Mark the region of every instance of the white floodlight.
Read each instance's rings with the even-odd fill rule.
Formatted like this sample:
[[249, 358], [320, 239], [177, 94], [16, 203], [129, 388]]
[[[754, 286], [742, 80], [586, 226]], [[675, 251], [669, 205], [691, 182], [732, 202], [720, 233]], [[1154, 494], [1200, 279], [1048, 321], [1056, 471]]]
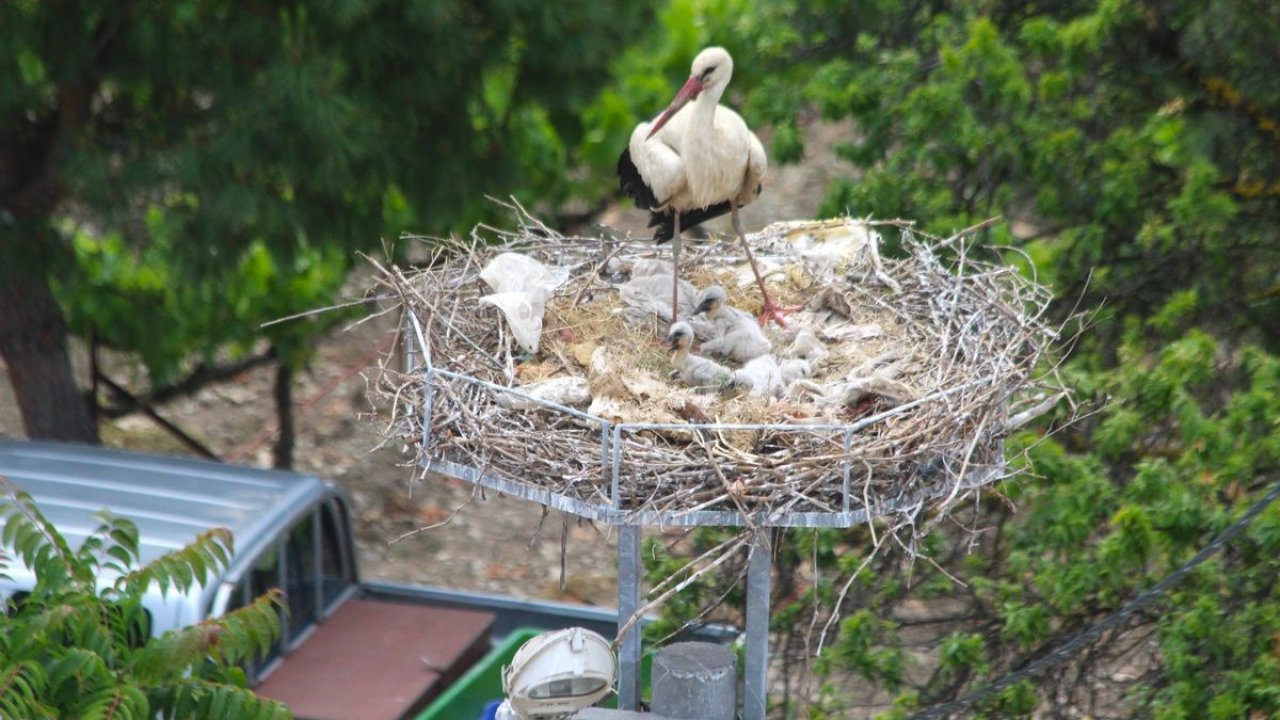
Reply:
[[529, 640], [517, 651], [510, 665], [503, 668], [503, 684], [506, 700], [498, 712], [497, 718], [529, 720], [565, 716], [595, 704], [613, 691], [617, 663], [609, 642], [599, 634], [584, 628], [575, 627], [541, 634]]

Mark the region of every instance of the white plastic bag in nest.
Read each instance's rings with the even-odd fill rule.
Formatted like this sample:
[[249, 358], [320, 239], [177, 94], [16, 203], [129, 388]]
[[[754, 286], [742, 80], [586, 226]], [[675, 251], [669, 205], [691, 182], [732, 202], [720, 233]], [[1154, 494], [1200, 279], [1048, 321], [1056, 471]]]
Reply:
[[[846, 269], [857, 268], [869, 271], [882, 284], [896, 294], [902, 291], [899, 284], [884, 272], [879, 252], [882, 237], [864, 221], [848, 218], [817, 221], [787, 221], [771, 223], [759, 235], [763, 241], [766, 253], [756, 256], [762, 273], [766, 275], [775, 271], [792, 272], [803, 266], [816, 282], [824, 285], [839, 281]], [[755, 281], [749, 265], [743, 263], [734, 270], [740, 285], [744, 287]], [[767, 253], [778, 253], [784, 257], [770, 260]]]
[[503, 312], [513, 335], [521, 349], [531, 354], [538, 351], [546, 303], [556, 289], [569, 278], [569, 268], [546, 265], [530, 257], [516, 253], [502, 253], [492, 259], [480, 273], [480, 277], [495, 293], [479, 298], [481, 302], [493, 305]]

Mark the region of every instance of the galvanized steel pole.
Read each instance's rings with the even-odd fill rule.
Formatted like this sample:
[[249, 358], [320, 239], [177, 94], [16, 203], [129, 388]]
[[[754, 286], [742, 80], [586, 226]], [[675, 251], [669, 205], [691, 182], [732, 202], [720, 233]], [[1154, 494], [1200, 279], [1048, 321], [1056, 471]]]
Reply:
[[767, 708], [770, 600], [771, 590], [771, 545], [768, 526], [758, 525], [753, 535], [748, 568], [746, 608], [746, 640], [744, 666], [743, 720], [765, 720]]
[[[620, 631], [639, 609], [641, 597], [641, 525], [621, 524], [619, 528], [618, 549], [618, 626]], [[638, 710], [641, 693], [641, 644], [642, 628], [640, 623], [635, 623], [629, 630], [619, 650], [619, 675], [618, 684], [619, 708], [623, 710]]]

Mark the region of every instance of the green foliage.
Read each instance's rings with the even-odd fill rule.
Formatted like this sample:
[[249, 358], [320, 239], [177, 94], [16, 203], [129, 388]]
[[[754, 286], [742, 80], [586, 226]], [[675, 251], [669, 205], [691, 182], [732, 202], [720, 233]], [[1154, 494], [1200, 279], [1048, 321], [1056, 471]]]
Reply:
[[955, 675], [967, 675], [974, 672], [983, 673], [987, 670], [988, 666], [985, 656], [985, 651], [983, 637], [977, 634], [954, 633], [945, 637], [941, 645], [939, 655], [941, 668], [947, 673]]
[[1280, 212], [1280, 94], [1260, 39], [1280, 30], [1280, 19], [1249, 2], [1209, 3], [1193, 0], [1165, 3], [1119, 0], [1028, 8], [1019, 3], [967, 2], [920, 7], [893, 1], [854, 5], [836, 2], [758, 4], [732, 30], [743, 30], [746, 38], [726, 40], [756, 49], [740, 63], [768, 67], [771, 77], [750, 92], [747, 114], [777, 127], [773, 158], [782, 161], [799, 156], [791, 129], [799, 118], [815, 109], [827, 119], [852, 119], [856, 132], [835, 151], [862, 169], [862, 177], [834, 183], [820, 212], [914, 218], [941, 234], [996, 214], [1027, 222], [1016, 238], [992, 239], [1022, 243], [1070, 303], [1083, 293], [1088, 308], [1106, 298], [1109, 307], [1085, 341], [1111, 342], [1126, 315], [1149, 315], [1176, 297], [1181, 321], [1211, 322], [1223, 331], [1248, 332], [1274, 353], [1279, 336], [1273, 232]]
[[[310, 338], [349, 315], [336, 312], [262, 328], [262, 324], [307, 309], [326, 307], [339, 292], [349, 263], [336, 248], [315, 247], [301, 242], [288, 259], [274, 258], [266, 243], [258, 241], [246, 248], [228, 275], [188, 281], [174, 259], [181, 239], [172, 235], [160, 212], [147, 214], [154, 222], [151, 243], [134, 248], [116, 233], [101, 238], [81, 231], [75, 235], [73, 244], [76, 278], [73, 284], [54, 279], [55, 289], [73, 330], [113, 347], [135, 351], [145, 365], [153, 385], [175, 381], [196, 352], [206, 364], [214, 364], [216, 352], [225, 351], [234, 359], [250, 354], [259, 338], [268, 339], [281, 359], [297, 367], [309, 357]], [[164, 318], [164, 332], [156, 332], [157, 317]]]
[[141, 356], [156, 386], [174, 378], [193, 357], [244, 353], [265, 336], [282, 360], [296, 367], [307, 359], [311, 339], [343, 319], [335, 315], [261, 328], [263, 322], [331, 305], [359, 250], [380, 253], [380, 240], [409, 231], [443, 236], [501, 212], [486, 196], [516, 196], [529, 206], [556, 211], [574, 189], [569, 154], [588, 130], [581, 117], [618, 46], [649, 19], [643, 4], [614, 1], [579, 3], [350, 0], [283, 6], [185, 0], [159, 4], [0, 2], [5, 48], [0, 64], [0, 273], [19, 272], [50, 277], [73, 331]]
[[869, 610], [860, 610], [842, 620], [838, 642], [833, 649], [834, 656], [840, 664], [865, 678], [882, 684], [892, 692], [897, 692], [902, 681], [903, 661], [901, 650], [885, 646], [885, 641], [895, 629], [894, 624], [878, 619]]
[[35, 573], [36, 583], [28, 597], [0, 618], [0, 716], [28, 718], [211, 718], [281, 720], [291, 717], [284, 705], [258, 697], [246, 689], [241, 664], [267, 651], [279, 636], [280, 594], [276, 590], [229, 614], [152, 638], [142, 598], [150, 587], [182, 593], [211, 580], [229, 561], [233, 541], [228, 531], [219, 528], [200, 535], [191, 544], [139, 567], [138, 531], [131, 521], [101, 512], [99, 526], [74, 550], [27, 494], [4, 483], [5, 498], [0, 499], [0, 545], [12, 549], [13, 557]]
[[[984, 518], [1003, 538], [992, 550], [967, 555], [961, 538], [935, 534], [923, 548], [939, 565], [913, 568], [904, 584], [902, 561], [889, 559], [868, 568], [851, 587], [850, 610], [816, 670], [825, 679], [852, 672], [895, 699], [886, 717], [909, 717], [905, 708], [929, 707], [1003, 676], [1058, 647], [1085, 628], [1100, 621], [1181, 567], [1280, 479], [1280, 360], [1251, 345], [1227, 352], [1222, 340], [1197, 329], [1163, 340], [1155, 318], [1129, 335], [1117, 352], [1129, 363], [1092, 373], [1082, 384], [1103, 395], [1124, 398], [1053, 439], [1024, 438], [1013, 444], [1029, 461], [1027, 474], [1006, 482], [1000, 493], [1018, 497], [1019, 514], [990, 513]], [[1121, 716], [1178, 718], [1268, 716], [1280, 712], [1280, 582], [1280, 504], [1273, 504], [1222, 552], [1194, 569], [1181, 583], [1149, 604], [1128, 628], [1070, 656], [1069, 674], [1054, 670], [1016, 682], [968, 708], [980, 717], [1025, 717], [1042, 711], [1055, 694], [1066, 692], [1066, 705], [1077, 708], [1088, 690], [1072, 695], [1073, 682], [1086, 684], [1095, 662], [1104, 674], [1123, 662], [1137, 667], [1135, 681], [1125, 686]], [[964, 603], [959, 626], [934, 640], [928, 660], [903, 650], [913, 645], [899, 613], [903, 599], [919, 604], [944, 599]], [[820, 553], [807, 545], [800, 557], [819, 557], [825, 573], [849, 573], [846, 557], [860, 558], [867, 541], [860, 533], [804, 535], [820, 542]], [[809, 699], [821, 717], [839, 716], [840, 697], [828, 689]], [[940, 582], [942, 568], [967, 583]]]
[[646, 578], [653, 587], [671, 578], [679, 578], [681, 587], [664, 602], [665, 613], [656, 621], [645, 626], [646, 638], [657, 640], [665, 638], [679, 631], [687, 619], [703, 616], [703, 609], [712, 608], [724, 601], [729, 606], [742, 604], [744, 597], [742, 589], [731, 582], [725, 582], [722, 573], [702, 575], [688, 580], [697, 569], [689, 560], [714, 548], [729, 538], [730, 534], [719, 528], [699, 528], [689, 535], [688, 544], [668, 548], [657, 538], [647, 538], [644, 548]]
[[[723, 15], [723, 4], [670, 1], [660, 13], [661, 33], [638, 42], [649, 64], [619, 63], [615, 85], [654, 87], [654, 62], [677, 79], [693, 50], [672, 61], [663, 34], [727, 45], [744, 77], [730, 99], [754, 126], [772, 133], [770, 157], [775, 164], [803, 156], [801, 126], [815, 114], [853, 129], [833, 150], [860, 173], [832, 184], [819, 213], [911, 218], [940, 235], [998, 214], [1012, 221], [983, 233], [987, 243], [1018, 245], [1061, 299], [1050, 312], [1063, 321], [1075, 308], [1095, 309], [1061, 372], [1077, 392], [1083, 419], [1066, 429], [1060, 416], [1008, 440], [1009, 463], [1024, 473], [989, 492], [971, 520], [976, 536], [940, 529], [926, 553], [934, 565], [880, 556], [852, 584], [830, 653], [813, 665], [825, 681], [816, 697], [804, 697], [815, 717], [841, 716], [838, 673], [858, 673], [893, 698], [889, 718], [952, 699], [1049, 652], [1181, 567], [1280, 478], [1280, 258], [1274, 241], [1280, 217], [1280, 90], [1273, 62], [1280, 17], [1258, 2], [1116, 0], [1038, 4], [980, 0], [951, 3], [759, 1]], [[1008, 686], [968, 711], [993, 718], [1071, 712], [1092, 713], [1090, 680], [1124, 666], [1134, 673], [1117, 714], [1142, 718], [1269, 717], [1280, 712], [1278, 512], [1273, 506], [1226, 548], [1115, 632], [1074, 654], [1066, 668]], [[794, 621], [796, 603], [832, 601], [832, 576], [847, 577], [864, 558], [868, 539], [860, 528], [846, 533], [794, 533], [777, 550], [782, 602], [773, 612]], [[926, 642], [899, 620], [904, 602], [959, 606], [948, 628]], [[632, 88], [634, 118], [665, 101]], [[883, 674], [879, 657], [902, 657], [902, 673]], [[783, 650], [793, 645], [794, 624], [776, 624]], [[814, 572], [804, 593], [790, 575]], [[620, 148], [630, 126], [613, 133]]]

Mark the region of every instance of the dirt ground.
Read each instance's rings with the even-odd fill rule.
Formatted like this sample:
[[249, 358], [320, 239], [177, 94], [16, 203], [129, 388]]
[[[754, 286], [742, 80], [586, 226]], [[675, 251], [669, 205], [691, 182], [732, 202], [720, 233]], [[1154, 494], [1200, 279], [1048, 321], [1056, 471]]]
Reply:
[[[297, 405], [295, 468], [338, 483], [351, 497], [362, 571], [365, 578], [435, 585], [521, 597], [568, 599], [603, 605], [616, 605], [616, 540], [609, 528], [569, 519], [564, 590], [560, 585], [560, 541], [565, 518], [555, 510], [544, 518], [540, 506], [490, 493], [480, 497], [465, 483], [432, 477], [420, 483], [396, 446], [375, 450], [381, 440], [378, 429], [360, 415], [369, 409], [364, 375], [372, 376], [373, 350], [392, 328], [391, 321], [379, 319], [323, 339], [310, 366], [298, 376], [293, 394]], [[274, 371], [265, 367], [160, 408], [161, 414], [190, 433], [225, 460], [268, 467], [275, 423], [271, 389]], [[774, 221], [813, 218], [828, 180], [853, 174], [853, 168], [833, 158], [829, 146], [849, 132], [845, 126], [810, 125], [810, 158], [799, 164], [771, 169], [762, 198], [742, 213], [748, 233]], [[178, 454], [189, 452], [148, 418], [135, 415], [103, 425], [104, 445]], [[0, 362], [0, 437], [24, 435], [4, 366]], [[645, 214], [629, 208], [613, 208], [599, 220], [613, 227], [643, 233]], [[112, 371], [116, 381], [138, 389], [139, 369], [116, 363]], [[709, 223], [710, 233], [731, 233], [727, 220]], [[87, 365], [82, 347], [72, 349], [82, 371]], [[400, 536], [433, 524], [438, 526], [395, 543]], [[370, 237], [371, 248], [381, 241]]]

